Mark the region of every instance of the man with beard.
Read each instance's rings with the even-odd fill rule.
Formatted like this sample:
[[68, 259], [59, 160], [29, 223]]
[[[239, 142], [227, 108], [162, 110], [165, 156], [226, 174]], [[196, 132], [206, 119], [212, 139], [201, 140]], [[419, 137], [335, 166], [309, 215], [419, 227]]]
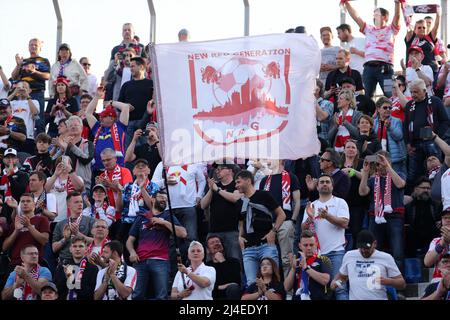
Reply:
[[[155, 299], [167, 299], [168, 293], [168, 286], [170, 266], [169, 261], [169, 246], [172, 230], [171, 218], [168, 210], [166, 210], [167, 198], [167, 194], [159, 190], [152, 199], [152, 206], [150, 211], [137, 217], [130, 230], [126, 246], [130, 254], [130, 261], [133, 263], [138, 275], [136, 288], [133, 293], [133, 300], [142, 300], [147, 298], [148, 294], [148, 282], [151, 277]], [[181, 238], [186, 238], [187, 234], [186, 230], [174, 216], [173, 219], [175, 226], [176, 237]]]
[[431, 181], [427, 178], [421, 176], [416, 183], [411, 197], [405, 197], [406, 213], [406, 225], [410, 225], [407, 229], [406, 251], [410, 253], [411, 256], [416, 256], [417, 253], [422, 256], [426, 253], [429, 244], [433, 239], [439, 235], [439, 231], [436, 226], [435, 219], [435, 215], [436, 209], [431, 199]]
[[352, 250], [346, 253], [343, 260], [341, 268], [331, 284], [333, 290], [341, 286], [343, 282], [349, 281], [350, 285], [350, 300], [387, 300], [386, 286], [391, 286], [397, 289], [404, 289], [406, 284], [392, 256], [384, 252], [376, 250], [377, 242], [373, 234], [370, 231], [364, 230], [359, 233], [357, 243], [358, 249]]

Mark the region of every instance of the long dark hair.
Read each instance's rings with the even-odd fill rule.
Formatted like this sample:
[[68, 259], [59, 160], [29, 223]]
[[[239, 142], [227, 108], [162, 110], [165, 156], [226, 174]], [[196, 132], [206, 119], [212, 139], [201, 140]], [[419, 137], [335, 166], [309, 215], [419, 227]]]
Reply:
[[272, 269], [272, 275], [271, 282], [275, 283], [280, 282], [280, 277], [278, 265], [276, 263], [272, 258], [268, 257], [264, 257], [260, 262], [258, 270], [257, 275], [258, 278], [262, 278], [261, 267], [261, 263], [265, 260], [269, 261], [271, 265]]

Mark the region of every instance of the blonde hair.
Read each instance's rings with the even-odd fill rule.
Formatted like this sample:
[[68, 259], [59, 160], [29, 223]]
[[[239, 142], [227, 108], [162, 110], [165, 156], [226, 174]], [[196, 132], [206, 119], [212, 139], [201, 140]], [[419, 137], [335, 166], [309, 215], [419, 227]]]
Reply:
[[188, 249], [188, 251], [189, 253], [194, 246], [198, 246], [200, 247], [203, 254], [204, 254], [204, 249], [203, 245], [199, 242], [194, 240], [194, 241], [191, 242]]
[[340, 91], [339, 96], [344, 96], [344, 98], [350, 102], [350, 103], [349, 107], [353, 109], [357, 108], [356, 107], [356, 100], [353, 91], [346, 89], [344, 89]]

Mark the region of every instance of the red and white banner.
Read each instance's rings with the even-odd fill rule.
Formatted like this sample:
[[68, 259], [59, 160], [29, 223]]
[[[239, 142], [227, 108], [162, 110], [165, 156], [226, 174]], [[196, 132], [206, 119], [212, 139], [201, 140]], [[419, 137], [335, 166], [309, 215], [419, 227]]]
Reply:
[[316, 130], [314, 89], [321, 62], [320, 48], [314, 38], [306, 35], [288, 33], [247, 37], [204, 42], [183, 42], [171, 44], [157, 44], [151, 49], [160, 136], [164, 164], [168, 166], [204, 162], [227, 158], [248, 159], [297, 159], [319, 153], [320, 146]]

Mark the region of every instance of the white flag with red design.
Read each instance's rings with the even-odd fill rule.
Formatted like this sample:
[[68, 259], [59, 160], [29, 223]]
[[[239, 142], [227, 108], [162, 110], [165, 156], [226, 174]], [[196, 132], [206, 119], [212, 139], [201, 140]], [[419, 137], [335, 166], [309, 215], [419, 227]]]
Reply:
[[247, 37], [204, 42], [183, 42], [172, 44], [159, 44], [151, 47], [160, 138], [164, 165], [169, 166], [212, 161], [226, 158], [243, 159], [292, 159], [305, 158], [318, 153], [320, 149], [320, 143], [317, 136], [314, 92], [321, 61], [320, 49], [315, 39], [304, 34], [294, 34], [288, 33]]

